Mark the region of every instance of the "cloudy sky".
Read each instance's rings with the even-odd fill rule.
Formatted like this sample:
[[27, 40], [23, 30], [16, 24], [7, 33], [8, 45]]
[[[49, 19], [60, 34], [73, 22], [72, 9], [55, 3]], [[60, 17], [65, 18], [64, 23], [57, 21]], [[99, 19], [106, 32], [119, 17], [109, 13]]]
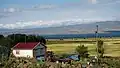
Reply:
[[[77, 24], [72, 21], [77, 22], [84, 23], [94, 21], [98, 21], [115, 20], [119, 20], [120, 14], [120, 0], [0, 0], [0, 28], [7, 28], [11, 29], [20, 28], [27, 28], [42, 27], [46, 27], [57, 26], [67, 24], [65, 25], [73, 24]], [[65, 22], [70, 22], [66, 24]]]

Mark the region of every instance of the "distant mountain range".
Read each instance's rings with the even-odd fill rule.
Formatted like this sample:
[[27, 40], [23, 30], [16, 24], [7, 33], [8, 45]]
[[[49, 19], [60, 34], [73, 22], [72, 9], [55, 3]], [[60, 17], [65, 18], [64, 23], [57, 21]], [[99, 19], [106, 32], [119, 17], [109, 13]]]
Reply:
[[99, 33], [104, 33], [108, 31], [119, 31], [120, 29], [120, 21], [103, 21], [99, 22], [96, 22], [92, 23], [82, 24], [68, 25], [66, 25], [68, 26], [64, 25], [58, 27], [54, 27], [42, 28], [36, 27], [38, 28], [24, 29], [0, 29], [0, 33], [6, 35], [13, 33], [21, 33], [30, 34], [45, 35], [61, 34], [82, 34], [95, 33], [96, 29], [96, 25], [100, 26], [99, 27]]

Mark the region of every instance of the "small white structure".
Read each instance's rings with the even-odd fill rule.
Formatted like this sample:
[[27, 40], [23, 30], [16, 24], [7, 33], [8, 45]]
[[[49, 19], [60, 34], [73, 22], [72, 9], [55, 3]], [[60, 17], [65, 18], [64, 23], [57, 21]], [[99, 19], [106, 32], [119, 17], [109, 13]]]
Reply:
[[46, 49], [47, 47], [43, 44], [39, 42], [29, 42], [25, 43], [20, 43], [16, 44], [13, 48], [13, 54], [17, 57], [28, 57], [33, 58], [33, 57], [37, 59], [42, 60], [40, 59], [45, 60], [46, 58]]

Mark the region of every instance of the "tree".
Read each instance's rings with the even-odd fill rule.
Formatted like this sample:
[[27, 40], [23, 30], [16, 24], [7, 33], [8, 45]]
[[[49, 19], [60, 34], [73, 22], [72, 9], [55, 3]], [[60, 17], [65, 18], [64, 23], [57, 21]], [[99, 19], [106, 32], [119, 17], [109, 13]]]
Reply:
[[102, 40], [98, 40], [97, 43], [97, 49], [98, 55], [99, 57], [103, 57], [104, 51], [103, 41]]
[[0, 45], [0, 62], [3, 58], [7, 59], [9, 57], [10, 49], [7, 48], [9, 47], [3, 46]]
[[19, 34], [10, 34], [12, 35], [8, 35], [7, 38], [11, 39], [13, 41], [12, 45], [14, 45], [20, 42], [40, 42], [46, 44], [46, 41], [44, 37], [32, 35]]
[[34, 35], [28, 35], [26, 39], [27, 42], [38, 42], [40, 41], [37, 41], [37, 37]]
[[0, 35], [0, 39], [3, 39], [5, 37], [2, 35]]
[[46, 39], [45, 38], [41, 36], [37, 36], [37, 41], [42, 43], [46, 44]]
[[79, 57], [86, 58], [87, 58], [89, 54], [88, 53], [88, 47], [83, 46], [85, 45], [80, 45], [76, 48], [76, 52], [81, 56]]
[[11, 47], [12, 47], [11, 44], [11, 40], [7, 39], [6, 37], [2, 37], [2, 35], [0, 36], [3, 38], [0, 38], [0, 62], [6, 61], [10, 55]]

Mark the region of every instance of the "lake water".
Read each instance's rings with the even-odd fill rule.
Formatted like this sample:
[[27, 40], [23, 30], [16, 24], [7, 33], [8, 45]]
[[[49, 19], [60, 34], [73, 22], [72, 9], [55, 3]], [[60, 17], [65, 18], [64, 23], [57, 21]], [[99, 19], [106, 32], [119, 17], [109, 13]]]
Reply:
[[[46, 38], [47, 39], [63, 39], [76, 38], [95, 38], [96, 37], [95, 33], [90, 33], [92, 34], [64, 34], [50, 35], [40, 35]], [[98, 37], [120, 37], [120, 31], [108, 31], [108, 33], [100, 33], [99, 32]]]

